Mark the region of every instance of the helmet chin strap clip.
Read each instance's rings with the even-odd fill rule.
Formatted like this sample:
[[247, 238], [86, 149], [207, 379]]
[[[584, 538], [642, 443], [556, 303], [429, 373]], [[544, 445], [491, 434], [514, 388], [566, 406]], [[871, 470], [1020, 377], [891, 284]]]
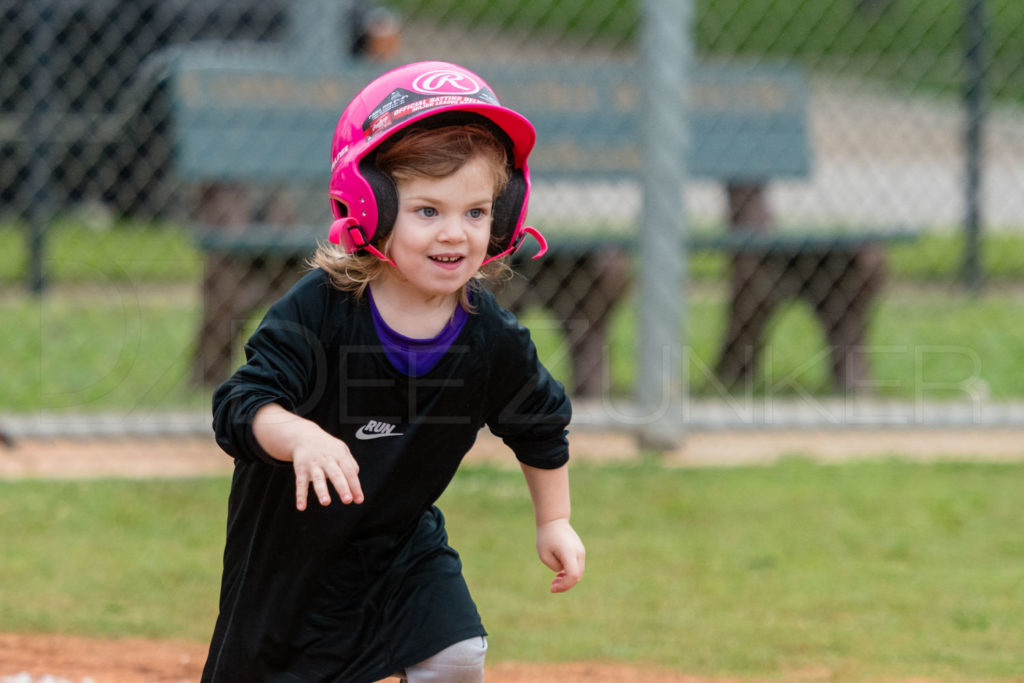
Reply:
[[355, 218], [349, 217], [345, 217], [336, 220], [332, 223], [329, 234], [329, 241], [335, 244], [342, 245], [342, 236], [347, 234], [352, 243], [357, 249], [363, 247], [369, 243], [359, 223]]
[[544, 255], [548, 249], [548, 245], [547, 241], [544, 237], [536, 228], [529, 226], [524, 226], [509, 248], [484, 260], [482, 265], [503, 257], [517, 252], [523, 244], [527, 235], [533, 236], [537, 241], [539, 245], [539, 249], [537, 253], [531, 257], [531, 261], [537, 259]]
[[513, 250], [513, 253], [519, 249], [527, 234], [533, 236], [537, 241], [539, 245], [539, 250], [530, 260], [538, 259], [546, 253], [548, 249], [548, 244], [546, 238], [535, 228], [531, 226], [524, 226], [521, 234]]
[[336, 220], [332, 223], [329, 233], [330, 242], [347, 248], [347, 245], [342, 242], [342, 236], [347, 234], [352, 246], [352, 252], [366, 251], [395, 267], [393, 261], [370, 243], [358, 221], [352, 217], [345, 217]]

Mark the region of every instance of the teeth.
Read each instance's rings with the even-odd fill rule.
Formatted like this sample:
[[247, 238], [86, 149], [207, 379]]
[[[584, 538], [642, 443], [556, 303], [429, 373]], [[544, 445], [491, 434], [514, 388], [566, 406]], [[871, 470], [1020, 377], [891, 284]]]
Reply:
[[447, 257], [439, 256], [430, 257], [434, 260], [445, 263], [453, 263], [459, 261], [463, 257], [457, 256]]

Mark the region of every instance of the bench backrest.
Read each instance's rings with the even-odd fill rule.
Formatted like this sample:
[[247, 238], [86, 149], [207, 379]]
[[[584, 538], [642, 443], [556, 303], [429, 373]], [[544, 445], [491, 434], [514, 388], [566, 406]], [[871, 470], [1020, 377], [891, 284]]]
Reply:
[[[180, 53], [169, 62], [166, 71], [173, 115], [173, 142], [177, 176], [189, 182], [305, 183], [326, 186], [331, 138], [339, 113], [360, 88], [381, 72], [381, 67], [356, 64], [331, 73], [303, 68], [282, 59]], [[525, 114], [538, 130], [538, 144], [529, 162], [534, 176], [584, 180], [620, 180], [638, 173], [642, 152], [642, 70], [638, 64], [620, 62], [589, 65], [471, 65], [487, 80], [505, 104]], [[811, 156], [807, 130], [807, 86], [800, 71], [789, 67], [700, 64], [693, 76], [690, 94], [690, 144], [687, 170], [690, 175], [727, 181], [765, 181], [779, 177], [805, 177], [810, 173]]]

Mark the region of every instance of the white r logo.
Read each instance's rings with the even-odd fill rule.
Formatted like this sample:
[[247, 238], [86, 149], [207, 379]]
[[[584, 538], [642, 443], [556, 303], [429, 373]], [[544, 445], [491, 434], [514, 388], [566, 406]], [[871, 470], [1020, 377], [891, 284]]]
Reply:
[[479, 91], [482, 87], [475, 80], [466, 74], [451, 70], [435, 70], [423, 74], [416, 78], [412, 85], [413, 90], [422, 94], [439, 95], [470, 95]]

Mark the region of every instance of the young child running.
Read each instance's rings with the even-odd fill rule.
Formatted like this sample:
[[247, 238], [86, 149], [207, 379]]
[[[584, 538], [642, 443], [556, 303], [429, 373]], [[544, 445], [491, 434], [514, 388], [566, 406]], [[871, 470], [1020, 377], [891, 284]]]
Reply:
[[486, 633], [462, 575], [459, 555], [448, 545], [443, 516], [435, 504], [484, 425], [504, 440], [520, 462], [534, 504], [539, 558], [556, 573], [550, 590], [561, 593], [576, 585], [584, 570], [584, 546], [571, 526], [566, 429], [572, 409], [562, 387], [541, 365], [527, 331], [479, 284], [482, 278], [506, 268], [501, 258], [517, 250], [526, 234], [541, 235], [524, 224], [530, 185], [527, 160], [536, 136], [527, 119], [502, 105], [480, 76], [454, 64], [424, 61], [384, 73], [362, 90], [342, 113], [333, 139], [330, 196], [334, 217], [329, 244], [318, 249], [313, 270], [272, 307], [245, 347], [247, 362], [213, 396], [216, 441], [236, 462], [230, 495], [219, 614], [202, 680], [367, 683], [396, 675], [410, 683], [482, 681]]

